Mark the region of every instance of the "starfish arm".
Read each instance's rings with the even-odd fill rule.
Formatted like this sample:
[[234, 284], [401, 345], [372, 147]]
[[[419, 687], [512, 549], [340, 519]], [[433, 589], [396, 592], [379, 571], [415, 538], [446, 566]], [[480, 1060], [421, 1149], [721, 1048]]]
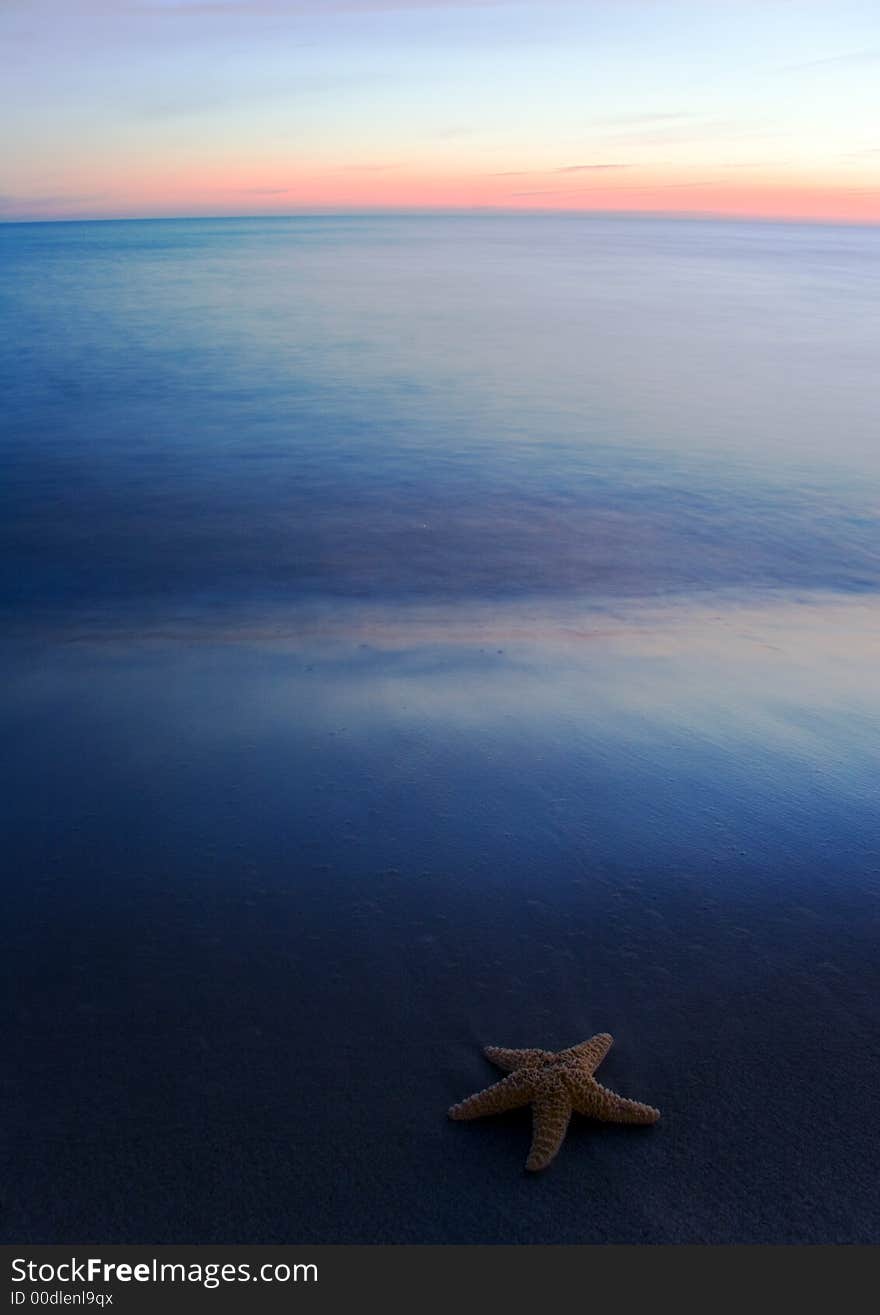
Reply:
[[548, 1052], [538, 1049], [512, 1049], [490, 1046], [484, 1048], [484, 1055], [498, 1067], [508, 1072], [512, 1072], [522, 1068], [532, 1066], [541, 1059], [546, 1057]]
[[450, 1118], [457, 1120], [471, 1119], [512, 1109], [528, 1104], [532, 1100], [534, 1088], [530, 1074], [520, 1073], [512, 1073], [506, 1078], [452, 1106], [448, 1112]]
[[613, 1039], [609, 1033], [596, 1034], [588, 1040], [570, 1048], [564, 1053], [571, 1056], [585, 1072], [591, 1075], [607, 1054], [613, 1043]]
[[653, 1124], [660, 1119], [660, 1111], [653, 1107], [622, 1097], [592, 1080], [580, 1087], [573, 1098], [573, 1107], [579, 1113], [604, 1122], [636, 1124]]
[[538, 1171], [547, 1167], [556, 1155], [565, 1136], [571, 1113], [571, 1102], [560, 1092], [540, 1096], [533, 1105], [533, 1137], [530, 1151], [525, 1168], [530, 1171]]

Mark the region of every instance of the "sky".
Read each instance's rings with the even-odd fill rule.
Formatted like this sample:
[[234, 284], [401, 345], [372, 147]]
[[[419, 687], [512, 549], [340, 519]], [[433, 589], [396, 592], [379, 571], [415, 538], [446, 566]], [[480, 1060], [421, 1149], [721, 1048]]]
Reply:
[[4, 220], [260, 214], [409, 209], [578, 210], [660, 212], [880, 223], [880, 4], [875, 0], [324, 0], [0, 0], [0, 217]]

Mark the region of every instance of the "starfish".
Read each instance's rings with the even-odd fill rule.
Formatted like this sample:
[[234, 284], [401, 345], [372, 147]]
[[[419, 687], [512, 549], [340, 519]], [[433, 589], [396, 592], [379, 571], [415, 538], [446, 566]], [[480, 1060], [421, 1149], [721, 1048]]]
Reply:
[[661, 1117], [658, 1109], [622, 1097], [599, 1084], [592, 1076], [613, 1043], [612, 1036], [603, 1032], [575, 1046], [556, 1052], [533, 1049], [508, 1049], [489, 1046], [484, 1051], [486, 1058], [510, 1075], [450, 1108], [449, 1117], [455, 1120], [466, 1120], [531, 1104], [533, 1108], [533, 1139], [525, 1167], [532, 1172], [546, 1168], [555, 1157], [564, 1139], [572, 1111], [606, 1122], [644, 1124], [653, 1124]]

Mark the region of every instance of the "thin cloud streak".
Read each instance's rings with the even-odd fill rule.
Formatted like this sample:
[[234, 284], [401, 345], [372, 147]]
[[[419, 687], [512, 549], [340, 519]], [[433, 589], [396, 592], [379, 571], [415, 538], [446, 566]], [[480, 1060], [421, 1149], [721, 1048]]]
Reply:
[[628, 114], [602, 116], [596, 120], [600, 125], [634, 127], [698, 119], [703, 116], [690, 112], [654, 112], [656, 113]]
[[377, 164], [352, 164], [340, 166], [335, 172], [354, 173], [382, 173], [400, 169], [402, 165], [398, 163], [379, 163]]
[[10, 211], [18, 209], [41, 209], [51, 206], [74, 206], [112, 199], [112, 193], [103, 192], [85, 194], [20, 195], [0, 195], [0, 211]]
[[630, 163], [597, 163], [593, 164], [582, 164], [566, 166], [551, 171], [558, 174], [597, 171], [603, 171], [627, 169], [633, 167]]
[[554, 189], [538, 189], [526, 191], [519, 191], [508, 193], [513, 197], [548, 195], [570, 197], [601, 195], [608, 192], [631, 192], [652, 193], [656, 191], [701, 188], [708, 190], [721, 186], [717, 182], [702, 180], [675, 182], [645, 182], [614, 185], [598, 185], [594, 188]]
[[834, 66], [848, 66], [870, 64], [880, 62], [880, 49], [870, 48], [822, 58], [815, 60], [783, 66], [779, 71], [788, 72], [813, 69]]
[[[123, 12], [160, 17], [178, 18], [193, 15], [282, 17], [287, 16], [321, 16], [327, 13], [358, 13], [433, 10], [448, 7], [448, 0], [229, 0], [228, 4], [220, 0], [179, 0], [175, 3], [158, 2], [151, 4], [146, 0], [125, 4]], [[509, 6], [517, 0], [455, 0], [457, 8], [497, 8]], [[92, 12], [119, 11], [119, 5], [99, 4], [89, 6]], [[574, 0], [554, 0], [558, 4], [570, 4]]]

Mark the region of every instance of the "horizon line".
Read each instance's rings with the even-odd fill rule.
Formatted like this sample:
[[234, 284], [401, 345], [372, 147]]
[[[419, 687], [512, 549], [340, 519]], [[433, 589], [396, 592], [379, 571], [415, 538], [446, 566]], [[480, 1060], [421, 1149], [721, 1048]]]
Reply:
[[468, 218], [480, 217], [541, 218], [677, 220], [695, 222], [726, 222], [837, 227], [880, 228], [880, 219], [760, 214], [755, 214], [709, 210], [622, 210], [525, 207], [508, 207], [481, 205], [470, 207], [375, 207], [308, 209], [286, 212], [261, 212], [154, 215], [123, 215], [0, 217], [0, 226], [6, 227], [30, 225], [226, 221], [233, 222], [265, 220], [276, 221], [305, 219], [421, 217]]

